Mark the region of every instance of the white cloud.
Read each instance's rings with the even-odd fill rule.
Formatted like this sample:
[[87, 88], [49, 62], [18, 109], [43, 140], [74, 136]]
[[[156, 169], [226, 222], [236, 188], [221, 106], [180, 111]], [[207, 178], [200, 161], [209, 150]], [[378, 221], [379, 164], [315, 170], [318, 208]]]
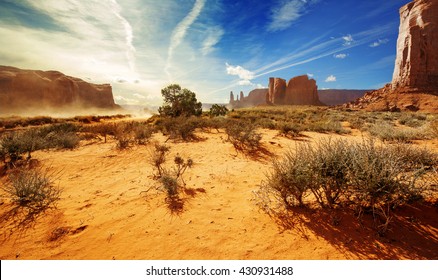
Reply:
[[338, 53], [340, 54], [336, 54], [335, 53], [334, 58], [340, 59], [344, 59], [349, 55], [344, 53]]
[[314, 76], [314, 74], [308, 73], [307, 72], [307, 76], [310, 78], [313, 78]]
[[213, 27], [208, 30], [208, 34], [206, 38], [203, 42], [201, 52], [202, 50], [203, 55], [207, 55], [208, 54], [214, 50], [214, 46], [218, 43], [224, 34], [224, 32], [222, 28], [218, 27]]
[[347, 35], [342, 37], [342, 38], [344, 41], [343, 45], [346, 46], [350, 46], [354, 41], [354, 40], [351, 34], [349, 34]]
[[268, 31], [274, 31], [272, 32], [284, 30], [288, 28], [305, 13], [308, 6], [318, 2], [320, 0], [281, 0], [277, 5], [272, 8], [271, 13], [271, 21], [267, 27]]
[[326, 82], [335, 82], [336, 81], [336, 77], [333, 75], [331, 75], [327, 77], [325, 81]]
[[205, 4], [205, 0], [196, 0], [195, 4], [187, 16], [180, 22], [178, 24], [173, 31], [171, 36], [170, 43], [168, 50], [167, 62], [165, 67], [165, 71], [168, 76], [169, 80], [171, 80], [170, 68], [172, 67], [172, 62], [174, 50], [179, 46], [186, 35], [187, 31], [200, 14]]
[[226, 70], [228, 75], [232, 75], [237, 76], [242, 80], [252, 80], [254, 77], [254, 73], [238, 65], [239, 66], [233, 66], [226, 63]]
[[378, 40], [369, 45], [369, 46], [375, 48], [373, 47], [377, 47], [383, 44], [385, 44], [389, 42], [389, 40], [387, 39], [378, 39]]

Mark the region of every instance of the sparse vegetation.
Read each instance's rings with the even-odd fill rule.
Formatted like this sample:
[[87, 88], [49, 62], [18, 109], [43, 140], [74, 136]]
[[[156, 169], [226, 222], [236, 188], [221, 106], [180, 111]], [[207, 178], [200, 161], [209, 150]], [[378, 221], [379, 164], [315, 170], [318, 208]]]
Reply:
[[26, 208], [32, 211], [42, 211], [48, 208], [53, 207], [60, 198], [61, 193], [61, 189], [54, 184], [53, 174], [50, 174], [47, 170], [39, 169], [18, 169], [9, 175], [9, 181], [3, 189], [13, 202], [19, 206]]
[[235, 149], [239, 151], [249, 152], [253, 152], [259, 149], [261, 145], [260, 141], [262, 138], [261, 134], [256, 131], [256, 126], [248, 122], [237, 121], [229, 122], [225, 128], [225, 131], [228, 136], [228, 141], [232, 143]]
[[296, 150], [286, 153], [282, 159], [274, 160], [272, 171], [267, 176], [266, 180], [261, 183], [260, 190], [256, 193], [260, 200], [259, 206], [270, 214], [278, 208], [278, 203], [289, 209], [296, 205], [301, 206], [305, 204], [304, 197], [312, 193], [314, 198], [322, 207], [328, 206], [332, 208], [336, 205], [340, 207], [351, 206], [356, 210], [359, 216], [368, 212], [372, 213], [379, 233], [384, 235], [392, 218], [393, 209], [415, 199], [420, 198], [424, 190], [424, 181], [429, 180], [427, 175], [438, 163], [437, 156], [429, 151], [411, 148], [399, 145], [395, 146], [391, 145], [378, 146], [371, 140], [355, 143], [337, 140], [320, 141], [315, 147], [305, 143], [297, 145]]

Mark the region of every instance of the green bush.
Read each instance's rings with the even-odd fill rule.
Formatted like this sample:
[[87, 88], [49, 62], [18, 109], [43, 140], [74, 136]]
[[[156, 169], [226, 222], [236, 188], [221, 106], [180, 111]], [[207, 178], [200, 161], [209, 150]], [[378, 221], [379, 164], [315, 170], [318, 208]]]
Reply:
[[202, 113], [202, 103], [197, 101], [195, 93], [187, 89], [182, 89], [178, 84], [172, 84], [161, 90], [161, 93], [164, 99], [164, 104], [158, 110], [160, 115], [169, 117], [190, 116], [200, 116]]
[[213, 104], [209, 112], [210, 116], [212, 117], [221, 116], [225, 116], [228, 112], [229, 110], [225, 107], [227, 106], [223, 105]]

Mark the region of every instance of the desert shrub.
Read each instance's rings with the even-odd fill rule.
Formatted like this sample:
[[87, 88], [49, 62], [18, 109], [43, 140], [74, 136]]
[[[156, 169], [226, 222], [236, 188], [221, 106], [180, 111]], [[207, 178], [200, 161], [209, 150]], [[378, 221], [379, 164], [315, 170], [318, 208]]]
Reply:
[[104, 142], [107, 143], [107, 136], [110, 135], [114, 136], [116, 133], [116, 129], [117, 127], [115, 123], [111, 122], [104, 122], [97, 124], [88, 126], [84, 126], [82, 129], [83, 132], [88, 132], [101, 135], [103, 138], [104, 136]]
[[424, 149], [411, 147], [403, 144], [393, 145], [376, 145], [375, 141], [369, 140], [358, 143], [351, 143], [341, 140], [329, 140], [319, 141], [314, 147], [306, 143], [297, 145], [295, 151], [289, 151], [280, 159], [274, 159], [271, 172], [267, 176], [256, 193], [259, 198], [259, 205], [267, 212], [271, 214], [273, 203], [283, 205], [287, 210], [296, 205], [303, 206], [304, 202], [303, 198], [311, 192], [316, 201], [323, 207], [327, 206], [333, 208], [336, 204], [339, 207], [352, 206], [360, 216], [364, 213], [372, 213], [379, 233], [384, 234], [393, 217], [393, 210], [399, 206], [421, 198], [426, 186], [433, 186], [434, 182], [432, 178], [436, 175], [437, 155]]
[[7, 157], [8, 157], [11, 165], [12, 165], [18, 160], [22, 158], [21, 154], [25, 152], [19, 137], [17, 133], [8, 133], [1, 136], [0, 141], [0, 148], [2, 152], [4, 159], [5, 162]]
[[177, 117], [175, 118], [162, 118], [158, 125], [164, 135], [168, 136], [168, 139], [172, 139], [175, 140], [180, 139], [184, 141], [189, 141], [198, 140], [195, 134], [195, 130], [199, 125], [199, 119], [194, 117]]
[[154, 128], [152, 126], [139, 123], [137, 123], [134, 127], [133, 131], [134, 133], [134, 138], [137, 143], [138, 144], [142, 145], [146, 144], [149, 141], [152, 136], [154, 132]]
[[178, 196], [178, 191], [179, 185], [176, 178], [170, 174], [165, 173], [160, 179], [159, 179], [168, 197], [172, 198]]
[[429, 134], [430, 134], [432, 138], [438, 138], [438, 119], [434, 119], [436, 120], [433, 120], [429, 123], [428, 128]]
[[168, 117], [191, 116], [200, 116], [202, 113], [202, 103], [197, 101], [195, 93], [187, 89], [182, 89], [178, 84], [172, 84], [161, 90], [161, 93], [164, 99], [164, 104], [158, 110], [160, 115]]
[[303, 200], [307, 192], [312, 188], [315, 181], [311, 163], [313, 159], [313, 152], [310, 146], [305, 144], [296, 146], [296, 151], [290, 151], [285, 154], [282, 159], [274, 159], [271, 172], [267, 174], [266, 180], [261, 183], [261, 192], [268, 193], [267, 197], [271, 196], [275, 201], [280, 202], [287, 208], [298, 205], [303, 207], [304, 203]]
[[279, 131], [280, 135], [287, 137], [296, 137], [301, 136], [302, 128], [303, 127], [299, 124], [294, 123], [290, 122], [283, 121], [278, 123], [277, 123], [276, 127]]
[[164, 175], [165, 171], [163, 165], [166, 161], [166, 156], [170, 149], [168, 146], [162, 145], [157, 143], [154, 145], [154, 149], [151, 151], [150, 158], [150, 162], [152, 166], [156, 168], [157, 172], [155, 175], [156, 178], [160, 178]]
[[322, 140], [316, 144], [315, 148], [311, 149], [312, 155], [307, 157], [307, 158], [311, 157], [312, 161], [309, 163], [313, 170], [315, 183], [310, 188], [316, 199], [321, 206], [328, 205], [331, 209], [335, 205], [346, 191], [348, 187], [349, 179], [348, 175], [352, 150], [350, 145], [344, 140], [335, 140], [329, 139], [327, 140]]
[[377, 123], [379, 124], [374, 124], [369, 127], [368, 130], [371, 135], [376, 137], [383, 141], [404, 142], [410, 142], [413, 140], [419, 140], [428, 138], [427, 134], [424, 129], [418, 128], [419, 129], [409, 128], [405, 128], [395, 127], [388, 123]]
[[221, 116], [225, 116], [228, 112], [229, 110], [227, 109], [225, 105], [223, 105], [213, 104], [209, 112], [209, 115], [212, 117]]
[[413, 172], [405, 172], [404, 162], [400, 160], [400, 156], [392, 150], [385, 147], [377, 147], [374, 142], [369, 141], [354, 145], [354, 151], [350, 165], [350, 171], [351, 189], [353, 196], [355, 205], [360, 213], [364, 211], [371, 211], [377, 223], [379, 233], [385, 233], [393, 215], [393, 210], [397, 207], [404, 204], [413, 197], [418, 197], [421, 191], [416, 183], [418, 178], [425, 174], [422, 168], [414, 170]]
[[227, 124], [225, 131], [228, 136], [228, 141], [232, 143], [235, 149], [238, 150], [248, 152], [256, 151], [260, 148], [261, 144], [260, 142], [262, 138], [261, 134], [256, 131], [256, 127], [253, 123], [238, 121], [232, 121]]
[[420, 127], [426, 123], [427, 116], [423, 114], [404, 113], [400, 116], [399, 121], [400, 124], [408, 126], [414, 128]]
[[121, 150], [129, 148], [130, 144], [131, 144], [132, 140], [131, 132], [125, 129], [127, 128], [122, 125], [119, 125], [115, 135], [115, 137], [117, 141], [116, 147]]
[[54, 179], [52, 178], [53, 174], [49, 174], [48, 170], [36, 169], [19, 169], [9, 175], [9, 182], [3, 189], [10, 197], [14, 203], [18, 204], [18, 206], [27, 208], [33, 211], [39, 211], [54, 206], [56, 202], [60, 199], [61, 189], [54, 185]]

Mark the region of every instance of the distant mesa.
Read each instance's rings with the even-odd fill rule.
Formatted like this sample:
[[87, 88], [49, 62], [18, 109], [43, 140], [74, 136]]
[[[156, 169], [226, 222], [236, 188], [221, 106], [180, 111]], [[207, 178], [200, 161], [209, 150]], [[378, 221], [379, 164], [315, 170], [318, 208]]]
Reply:
[[16, 113], [25, 112], [28, 110], [37, 110], [41, 111], [45, 109], [49, 110], [53, 109], [60, 110], [95, 108], [104, 109], [116, 109], [121, 108], [114, 101], [111, 84], [103, 84], [99, 85], [86, 82], [78, 78], [67, 76], [60, 72], [54, 71], [25, 70], [8, 66], [0, 66], [0, 113]]
[[314, 79], [309, 79], [307, 75], [302, 75], [290, 79], [288, 83], [283, 79], [279, 78], [269, 78], [269, 89], [256, 89], [250, 92], [246, 98], [242, 92], [240, 92], [240, 96], [235, 98], [233, 92], [230, 93], [230, 106], [234, 108], [247, 107], [270, 104], [275, 105], [316, 105], [318, 106], [323, 105], [319, 100], [316, 82]]
[[340, 105], [353, 101], [364, 96], [367, 92], [371, 91], [369, 90], [362, 90], [340, 89], [319, 89], [318, 92], [319, 100], [323, 103], [329, 106], [333, 106]]
[[397, 52], [392, 82], [381, 89], [367, 93], [365, 96], [351, 103], [346, 105], [346, 107], [373, 110], [387, 110], [391, 111], [410, 110], [417, 110], [433, 112], [438, 112], [438, 1], [434, 0], [416, 0], [400, 8], [400, 21], [399, 34], [397, 44]]

